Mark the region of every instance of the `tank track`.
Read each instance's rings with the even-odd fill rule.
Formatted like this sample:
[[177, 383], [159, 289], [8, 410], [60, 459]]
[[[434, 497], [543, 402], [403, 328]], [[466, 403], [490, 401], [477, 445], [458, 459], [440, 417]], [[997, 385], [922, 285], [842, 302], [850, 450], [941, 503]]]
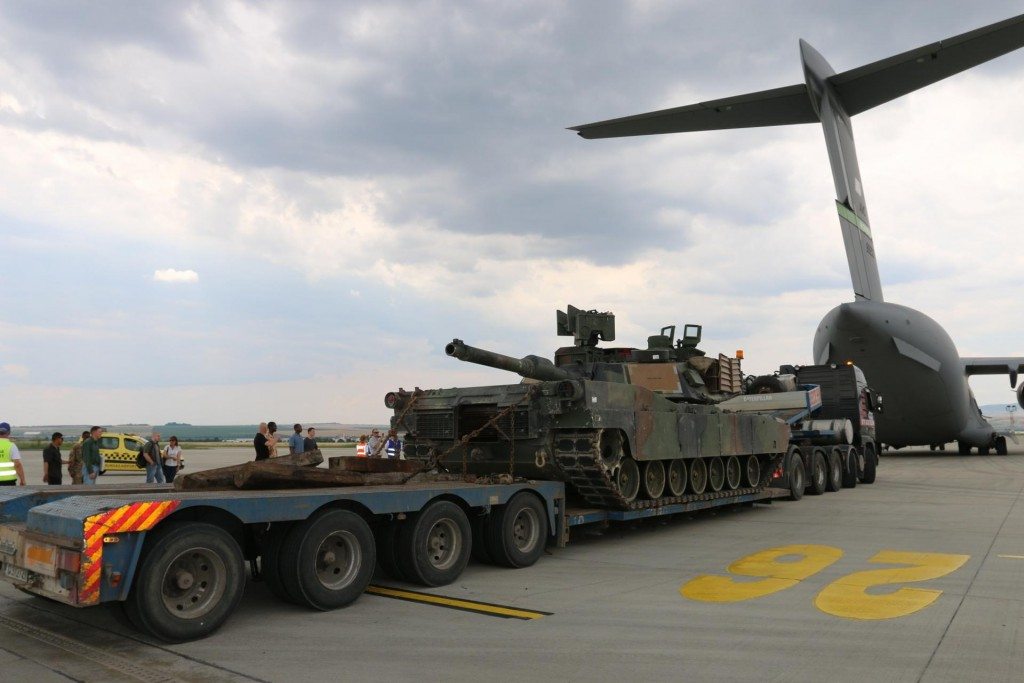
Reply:
[[[664, 496], [657, 499], [644, 499], [638, 498], [631, 502], [626, 500], [619, 491], [609, 471], [600, 463], [597, 439], [599, 431], [595, 430], [581, 430], [573, 432], [567, 431], [559, 432], [554, 438], [554, 450], [556, 462], [567, 476], [567, 481], [586, 502], [596, 506], [627, 510], [639, 510], [674, 504], [714, 500], [758, 493], [766, 487], [767, 477], [763, 471], [761, 485], [756, 487], [742, 487], [737, 489], [678, 496]], [[560, 448], [567, 442], [571, 442], [572, 450]], [[586, 443], [585, 451], [579, 448]]]

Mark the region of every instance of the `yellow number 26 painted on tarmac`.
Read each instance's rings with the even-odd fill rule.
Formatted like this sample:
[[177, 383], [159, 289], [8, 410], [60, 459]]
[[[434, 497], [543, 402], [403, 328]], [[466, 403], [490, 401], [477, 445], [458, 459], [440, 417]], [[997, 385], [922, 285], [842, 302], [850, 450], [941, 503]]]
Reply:
[[906, 616], [929, 606], [942, 594], [941, 590], [900, 587], [894, 591], [882, 594], [867, 593], [868, 588], [890, 584], [923, 581], [944, 576], [960, 568], [969, 559], [969, 555], [906, 552], [886, 550], [878, 553], [869, 560], [873, 563], [910, 565], [910, 566], [870, 570], [853, 573], [836, 580], [824, 588], [815, 599], [815, 606], [822, 611], [837, 616], [855, 619], [878, 620]]
[[[708, 602], [737, 602], [766, 596], [789, 588], [829, 566], [841, 558], [843, 554], [842, 549], [821, 545], [789, 545], [760, 551], [738, 560], [729, 565], [728, 570], [732, 575], [761, 578], [757, 581], [738, 581], [730, 577], [710, 575], [698, 576], [682, 586], [679, 593], [692, 600]], [[794, 557], [795, 561], [782, 561], [788, 557]]]

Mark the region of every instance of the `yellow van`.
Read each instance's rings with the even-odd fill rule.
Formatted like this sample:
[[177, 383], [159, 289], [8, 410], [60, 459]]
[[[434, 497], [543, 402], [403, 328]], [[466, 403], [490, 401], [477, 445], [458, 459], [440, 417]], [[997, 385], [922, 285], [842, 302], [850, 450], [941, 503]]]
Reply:
[[[137, 466], [136, 461], [139, 450], [146, 442], [146, 438], [134, 434], [116, 433], [104, 433], [100, 439], [100, 454], [103, 459], [103, 469], [108, 472], [138, 472], [145, 470]], [[184, 458], [180, 459], [179, 469], [184, 469]], [[161, 441], [161, 448], [165, 445]]]

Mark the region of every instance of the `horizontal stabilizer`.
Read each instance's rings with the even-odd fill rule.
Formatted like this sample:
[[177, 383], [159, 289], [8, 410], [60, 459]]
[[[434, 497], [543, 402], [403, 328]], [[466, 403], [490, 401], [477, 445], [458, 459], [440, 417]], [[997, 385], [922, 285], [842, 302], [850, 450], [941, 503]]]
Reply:
[[785, 87], [619, 118], [572, 127], [581, 137], [589, 139], [752, 127], [770, 126], [818, 122], [818, 117], [813, 109], [804, 83]]
[[1015, 387], [1018, 374], [1024, 373], [1024, 357], [963, 357], [961, 359], [966, 375], [996, 375], [1007, 374], [1010, 378], [1011, 387]]
[[848, 115], [852, 116], [998, 57], [1024, 46], [1024, 15], [1015, 17], [832, 76], [829, 81], [839, 96]]

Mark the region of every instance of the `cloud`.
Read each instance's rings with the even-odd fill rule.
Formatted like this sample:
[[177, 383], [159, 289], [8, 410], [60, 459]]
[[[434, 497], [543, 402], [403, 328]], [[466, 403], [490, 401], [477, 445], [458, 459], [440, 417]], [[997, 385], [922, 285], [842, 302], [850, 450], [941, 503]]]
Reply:
[[177, 283], [191, 283], [198, 282], [199, 278], [198, 273], [193, 270], [178, 270], [171, 268], [154, 271], [153, 276], [154, 281], [160, 282]]
[[27, 377], [30, 373], [29, 368], [23, 365], [17, 364], [5, 364], [0, 367], [0, 373], [8, 377], [20, 379]]

